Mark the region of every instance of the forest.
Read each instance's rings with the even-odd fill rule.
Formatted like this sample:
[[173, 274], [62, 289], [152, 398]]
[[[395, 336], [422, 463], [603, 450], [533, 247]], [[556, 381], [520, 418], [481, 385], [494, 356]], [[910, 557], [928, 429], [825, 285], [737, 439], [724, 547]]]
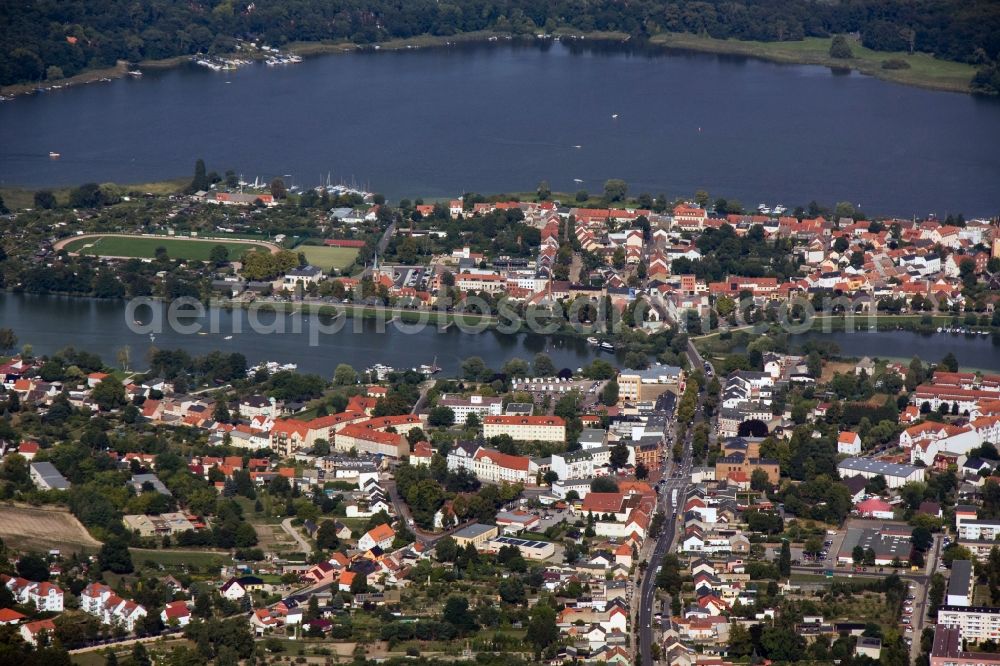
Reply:
[[134, 62], [200, 53], [231, 53], [240, 38], [278, 47], [293, 42], [351, 42], [361, 45], [426, 34], [442, 36], [485, 30], [527, 35], [564, 28], [581, 32], [618, 31], [640, 38], [663, 32], [681, 32], [744, 40], [785, 41], [857, 32], [864, 46], [881, 51], [910, 50], [934, 54], [938, 58], [969, 63], [980, 68], [972, 83], [974, 91], [996, 94], [1000, 88], [1000, 4], [992, 0], [848, 0], [827, 3], [817, 0], [482, 0], [290, 0], [238, 3], [228, 0], [148, 0], [140, 3], [123, 0], [41, 0], [0, 3], [0, 85], [57, 79], [91, 69], [114, 66], [119, 59]]

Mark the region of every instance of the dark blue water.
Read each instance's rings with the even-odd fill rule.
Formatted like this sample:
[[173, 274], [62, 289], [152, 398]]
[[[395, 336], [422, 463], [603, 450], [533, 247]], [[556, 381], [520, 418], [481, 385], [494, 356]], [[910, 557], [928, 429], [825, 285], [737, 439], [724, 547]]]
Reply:
[[[501, 43], [399, 52], [324, 56], [286, 67], [251, 66], [232, 73], [216, 73], [192, 66], [109, 83], [87, 85], [0, 103], [0, 183], [36, 186], [94, 181], [141, 182], [187, 175], [199, 156], [220, 173], [231, 168], [249, 178], [290, 174], [294, 185], [317, 185], [329, 172], [334, 180], [352, 180], [392, 196], [450, 197], [470, 190], [486, 192], [529, 190], [546, 178], [555, 191], [600, 190], [606, 178], [624, 178], [634, 192], [687, 196], [702, 188], [752, 207], [763, 201], [793, 206], [815, 200], [828, 205], [846, 199], [871, 212], [908, 216], [962, 211], [968, 216], [1000, 213], [1000, 101], [922, 90], [813, 66], [792, 66], [714, 55], [608, 50], [573, 52], [561, 43], [542, 47]], [[49, 160], [48, 151], [61, 152], [60, 161]]]
[[[243, 353], [252, 364], [265, 361], [299, 364], [299, 371], [331, 376], [338, 363], [347, 363], [359, 370], [380, 363], [402, 370], [436, 362], [447, 376], [458, 376], [463, 359], [479, 355], [488, 366], [498, 371], [506, 361], [516, 357], [530, 362], [539, 351], [549, 355], [557, 367], [576, 369], [591, 362], [596, 352], [582, 340], [523, 334], [503, 334], [493, 331], [478, 333], [463, 332], [454, 326], [444, 331], [430, 325], [418, 332], [410, 334], [388, 321], [382, 330], [371, 320], [348, 320], [340, 331], [310, 335], [311, 324], [303, 324], [299, 332], [294, 332], [291, 318], [285, 319], [285, 332], [254, 332], [244, 311], [220, 312], [215, 333], [208, 318], [197, 320], [205, 334], [179, 332], [166, 326], [151, 340], [148, 335], [135, 333], [122, 302], [95, 299], [0, 293], [0, 327], [13, 329], [20, 345], [31, 344], [35, 355], [51, 354], [68, 346], [98, 354], [106, 364], [115, 364], [118, 350], [126, 346], [130, 348], [133, 367], [146, 368], [150, 349], [183, 349], [195, 357], [214, 351]], [[267, 330], [273, 330], [274, 315], [260, 315], [259, 320]], [[134, 315], [148, 324], [150, 310], [142, 308]], [[603, 358], [616, 362], [613, 356], [604, 353]]]
[[858, 331], [848, 332], [840, 331], [831, 333], [811, 332], [794, 336], [790, 340], [793, 346], [812, 340], [834, 342], [839, 348], [839, 354], [845, 357], [865, 357], [902, 360], [907, 362], [915, 356], [927, 363], [936, 363], [949, 353], [953, 353], [962, 368], [996, 371], [1000, 370], [1000, 344], [994, 341], [993, 336], [967, 336], [963, 334], [936, 333], [924, 334], [911, 331]]

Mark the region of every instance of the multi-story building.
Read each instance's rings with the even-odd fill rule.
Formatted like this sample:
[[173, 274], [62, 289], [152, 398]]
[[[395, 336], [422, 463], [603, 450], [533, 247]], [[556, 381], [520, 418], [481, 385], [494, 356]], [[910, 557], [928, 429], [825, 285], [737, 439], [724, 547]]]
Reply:
[[973, 598], [974, 580], [971, 560], [954, 560], [952, 566], [952, 571], [949, 579], [945, 603], [950, 606], [970, 606]]
[[464, 424], [470, 414], [474, 414], [481, 419], [486, 416], [498, 416], [502, 414], [502, 397], [486, 397], [479, 395], [472, 395], [467, 398], [451, 397], [446, 395], [438, 401], [438, 406], [448, 407], [454, 414], [456, 423]]
[[1000, 535], [1000, 520], [978, 520], [964, 520], [959, 523], [957, 528], [959, 540], [986, 541], [995, 541]]
[[1000, 653], [970, 652], [962, 649], [962, 641], [963, 637], [960, 629], [956, 627], [949, 627], [939, 623], [935, 628], [933, 645], [930, 656], [930, 666], [990, 666], [1000, 664]]
[[483, 433], [486, 438], [502, 435], [508, 435], [516, 441], [532, 441], [565, 442], [565, 420], [557, 416], [486, 416], [483, 423]]
[[994, 607], [959, 606], [943, 605], [938, 608], [937, 625], [959, 630], [963, 641], [978, 642], [1000, 639], [1000, 608]]
[[3, 575], [0, 580], [11, 593], [17, 604], [32, 604], [38, 611], [61, 612], [64, 608], [64, 592], [57, 586], [51, 583], [30, 581], [20, 577], [11, 577]]
[[769, 482], [773, 485], [778, 483], [780, 479], [780, 466], [778, 461], [761, 458], [751, 458], [741, 454], [735, 454], [717, 459], [715, 471], [716, 479], [726, 479], [732, 474], [736, 474], [739, 478], [747, 481], [751, 479], [753, 472], [759, 469], [764, 471], [768, 475]]
[[658, 365], [644, 370], [626, 369], [622, 371], [617, 380], [619, 387], [619, 402], [630, 402], [655, 400], [665, 392], [672, 389], [676, 391], [681, 379], [681, 368], [667, 365]]

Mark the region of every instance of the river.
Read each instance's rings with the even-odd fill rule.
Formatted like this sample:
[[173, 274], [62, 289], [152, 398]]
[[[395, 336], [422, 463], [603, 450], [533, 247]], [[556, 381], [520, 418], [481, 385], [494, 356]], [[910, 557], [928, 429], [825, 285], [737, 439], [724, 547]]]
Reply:
[[923, 334], [911, 331], [857, 331], [849, 332], [840, 331], [831, 333], [811, 332], [791, 337], [793, 347], [811, 340], [833, 342], [839, 347], [839, 355], [846, 357], [864, 357], [901, 360], [907, 362], [915, 356], [926, 362], [936, 363], [950, 352], [954, 354], [963, 369], [1000, 371], [1000, 344], [994, 342], [993, 336], [971, 336], [942, 333]]
[[[489, 367], [498, 370], [508, 359], [521, 358], [530, 362], [536, 353], [543, 352], [550, 356], [557, 368], [578, 368], [590, 362], [597, 353], [583, 341], [573, 338], [495, 332], [465, 333], [454, 326], [442, 332], [432, 325], [417, 333], [404, 333], [391, 323], [380, 333], [372, 320], [347, 320], [339, 332], [315, 335], [319, 344], [311, 346], [310, 324], [303, 324], [301, 332], [295, 334], [289, 317], [285, 333], [254, 333], [243, 310], [219, 312], [218, 333], [186, 334], [165, 327], [151, 340], [148, 335], [134, 333], [122, 302], [86, 298], [0, 293], [0, 327], [13, 329], [21, 344], [31, 344], [35, 354], [50, 354], [69, 346], [96, 353], [108, 364], [115, 364], [118, 350], [129, 346], [134, 368], [147, 367], [149, 349], [183, 349], [195, 357], [217, 350], [242, 352], [252, 365], [266, 360], [297, 364], [300, 372], [315, 373], [329, 377], [339, 363], [347, 363], [360, 370], [379, 363], [402, 369], [437, 362], [445, 376], [457, 376], [463, 359], [473, 356], [480, 356]], [[143, 308], [136, 313], [142, 321], [150, 322], [149, 311]], [[270, 324], [275, 316], [261, 315], [261, 323]], [[601, 354], [604, 358], [616, 362], [609, 354]], [[205, 318], [203, 328], [210, 329]]]
[[[780, 65], [747, 58], [638, 49], [545, 44], [478, 44], [406, 51], [320, 56], [296, 65], [273, 67], [256, 64], [231, 73], [213, 72], [193, 64], [132, 79], [79, 86], [0, 103], [0, 185], [76, 185], [87, 181], [138, 183], [192, 174], [195, 158], [204, 157], [210, 169], [266, 178], [281, 175], [293, 185], [314, 186], [327, 177], [366, 185], [391, 197], [452, 197], [466, 191], [529, 191], [545, 178], [554, 191], [601, 191], [606, 178], [623, 178], [632, 192], [688, 196], [702, 188], [754, 208], [760, 201], [790, 205], [848, 200], [873, 213], [907, 216], [963, 212], [968, 216], [1000, 212], [1000, 101], [913, 88], [815, 66]], [[51, 161], [49, 150], [63, 155]]]

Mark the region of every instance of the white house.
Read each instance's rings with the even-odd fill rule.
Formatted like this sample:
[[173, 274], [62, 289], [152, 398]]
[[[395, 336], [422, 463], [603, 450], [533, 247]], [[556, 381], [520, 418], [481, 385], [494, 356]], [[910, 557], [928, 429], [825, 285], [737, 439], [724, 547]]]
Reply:
[[839, 433], [838, 440], [838, 453], [853, 456], [859, 456], [861, 453], [861, 439], [858, 433], [846, 431]]

